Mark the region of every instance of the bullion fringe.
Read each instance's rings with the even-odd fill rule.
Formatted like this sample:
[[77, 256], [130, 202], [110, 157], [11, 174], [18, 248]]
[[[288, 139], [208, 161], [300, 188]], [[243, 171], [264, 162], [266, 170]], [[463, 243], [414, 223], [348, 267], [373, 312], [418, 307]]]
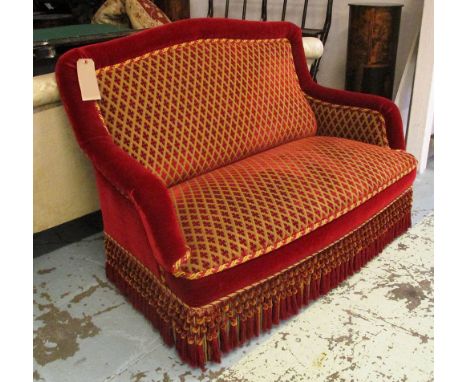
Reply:
[[131, 302], [159, 331], [165, 343], [169, 346], [175, 346], [181, 359], [192, 366], [204, 368], [207, 361], [220, 362], [222, 354], [242, 345], [252, 338], [270, 330], [272, 326], [298, 313], [301, 308], [332, 289], [382, 251], [385, 246], [408, 229], [411, 225], [411, 213], [412, 191], [409, 190], [378, 214], [343, 238], [316, 254], [285, 270], [254, 285], [236, 292], [210, 304], [200, 307], [191, 307], [183, 302], [168, 289], [160, 279], [146, 268], [133, 256], [107, 234], [105, 238], [106, 260], [106, 275]]

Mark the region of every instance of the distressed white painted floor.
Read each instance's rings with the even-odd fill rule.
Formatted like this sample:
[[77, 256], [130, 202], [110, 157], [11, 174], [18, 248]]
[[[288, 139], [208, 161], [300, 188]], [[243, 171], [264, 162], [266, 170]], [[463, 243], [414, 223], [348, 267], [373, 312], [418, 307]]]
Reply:
[[167, 348], [153, 329], [106, 280], [103, 266], [104, 262], [102, 233], [34, 259], [34, 379], [38, 381], [59, 382], [130, 381], [135, 382], [158, 381], [379, 381], [432, 381], [433, 377], [433, 170], [431, 161], [431, 167], [415, 182], [413, 228], [393, 243], [380, 255], [359, 272], [328, 294], [302, 310], [300, 314], [225, 357], [220, 365], [211, 364], [205, 372], [192, 369], [179, 362], [174, 349]]

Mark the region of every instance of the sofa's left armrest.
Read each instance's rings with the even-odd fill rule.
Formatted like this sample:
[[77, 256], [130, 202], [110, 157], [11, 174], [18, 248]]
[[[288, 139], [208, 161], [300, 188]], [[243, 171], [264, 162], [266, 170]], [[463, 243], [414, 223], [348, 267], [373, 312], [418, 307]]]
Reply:
[[[100, 198], [106, 232], [110, 228], [117, 242], [131, 252], [139, 253], [143, 242], [151, 261], [171, 273], [174, 264], [187, 254], [188, 249], [167, 186], [163, 180], [142, 165], [116, 144], [107, 128], [97, 102], [83, 100], [77, 74], [77, 61], [82, 58], [91, 57], [96, 53], [88, 46], [73, 49], [61, 56], [56, 66], [56, 79], [62, 100], [80, 147], [91, 160], [97, 174], [98, 182], [104, 187], [99, 187]], [[129, 248], [135, 243], [135, 248]]]
[[[168, 189], [161, 179], [141, 165], [134, 159], [113, 143], [108, 136], [91, 140], [83, 144], [85, 151], [90, 158], [98, 174], [124, 199], [129, 201], [129, 206], [126, 210], [130, 209], [136, 212], [143, 227], [154, 257], [162, 268], [171, 272], [176, 262], [187, 255], [188, 249], [180, 227], [173, 203], [169, 195]], [[119, 211], [118, 206], [111, 203], [109, 208], [115, 210], [113, 214], [119, 220], [118, 224], [126, 225], [127, 236], [135, 235], [135, 227], [129, 226], [130, 222], [125, 222], [126, 211]], [[105, 204], [101, 196], [101, 205]], [[119, 203], [120, 207], [125, 204]]]
[[382, 97], [368, 94], [332, 89], [315, 84], [304, 90], [306, 97], [316, 116], [317, 122], [317, 135], [335, 136], [364, 142], [394, 149], [405, 149], [405, 143], [400, 112], [397, 106], [391, 101]]

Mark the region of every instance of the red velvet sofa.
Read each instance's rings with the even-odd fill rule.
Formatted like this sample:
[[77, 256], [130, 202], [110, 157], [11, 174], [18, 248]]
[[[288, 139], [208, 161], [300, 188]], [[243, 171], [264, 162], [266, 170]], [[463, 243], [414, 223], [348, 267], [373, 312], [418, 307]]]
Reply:
[[[57, 63], [56, 74], [61, 96], [79, 144], [94, 165], [104, 223], [107, 276], [159, 330], [166, 344], [175, 346], [181, 358], [192, 365], [203, 367], [207, 361], [220, 361], [221, 355], [291, 316], [357, 270], [411, 225], [412, 184], [416, 173], [416, 160], [406, 152], [400, 114], [394, 103], [381, 97], [325, 88], [311, 80], [304, 55], [300, 29], [286, 22], [245, 22], [234, 20], [194, 19], [176, 22], [124, 38], [71, 50]], [[93, 58], [102, 99], [98, 101], [82, 101], [75, 64], [79, 58]]]

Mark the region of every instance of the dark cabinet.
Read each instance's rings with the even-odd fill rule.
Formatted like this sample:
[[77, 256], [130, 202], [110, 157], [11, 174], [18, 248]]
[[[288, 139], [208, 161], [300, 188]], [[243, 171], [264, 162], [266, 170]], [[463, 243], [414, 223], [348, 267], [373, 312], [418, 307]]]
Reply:
[[388, 98], [392, 98], [400, 22], [402, 5], [390, 4], [350, 4], [346, 72], [346, 79], [345, 88], [349, 90], [380, 95]]

